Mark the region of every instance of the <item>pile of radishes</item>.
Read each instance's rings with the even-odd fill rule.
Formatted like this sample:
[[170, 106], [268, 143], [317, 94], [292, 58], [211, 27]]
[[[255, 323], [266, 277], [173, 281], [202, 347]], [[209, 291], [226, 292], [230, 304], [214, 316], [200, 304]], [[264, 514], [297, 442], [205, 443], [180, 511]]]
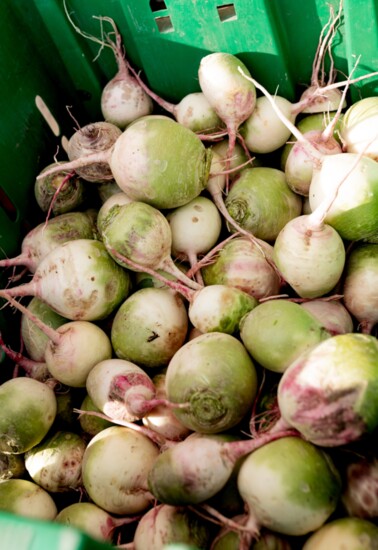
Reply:
[[338, 13], [329, 23], [315, 59], [311, 85], [295, 105], [280, 96], [271, 96], [236, 55], [219, 52], [202, 57], [198, 70], [200, 89], [173, 106], [153, 93], [124, 56], [120, 35], [112, 19], [102, 18], [113, 29], [103, 44], [112, 48], [120, 70], [103, 91], [101, 106], [104, 120], [90, 122], [70, 136], [66, 158], [36, 173], [35, 198], [46, 220], [25, 235], [19, 256], [0, 260], [9, 282], [0, 295], [15, 312], [11, 322], [21, 334], [17, 350], [1, 337], [1, 347], [9, 359], [2, 366], [4, 382], [0, 385], [0, 510], [69, 525], [115, 547], [136, 550], [184, 549], [203, 550], [376, 548], [378, 544], [378, 459], [375, 442], [378, 426], [378, 344], [375, 332], [378, 316], [378, 97], [368, 97], [348, 105], [348, 89], [355, 82], [351, 74], [343, 83], [325, 82], [319, 75], [341, 17]]

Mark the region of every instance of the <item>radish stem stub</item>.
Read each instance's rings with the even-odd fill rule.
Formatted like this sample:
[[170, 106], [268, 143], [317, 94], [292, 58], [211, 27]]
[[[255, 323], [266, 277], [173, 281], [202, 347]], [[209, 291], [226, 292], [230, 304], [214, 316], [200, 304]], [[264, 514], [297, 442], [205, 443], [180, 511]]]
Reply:
[[375, 337], [363, 334], [348, 333], [335, 336], [324, 341], [292, 363], [282, 376], [278, 388], [278, 403], [282, 417], [286, 423], [295, 428], [308, 440], [317, 445], [330, 447], [343, 445], [358, 439], [364, 434], [372, 432], [378, 425], [378, 403], [376, 397], [378, 389], [378, 343]]
[[217, 332], [212, 332], [200, 336], [188, 342], [178, 350], [169, 363], [166, 374], [166, 384], [167, 398], [174, 403], [188, 403], [188, 407], [180, 409], [173, 409], [176, 415], [182, 423], [190, 429], [203, 433], [216, 433], [225, 431], [236, 425], [241, 421], [252, 405], [257, 389], [257, 377], [255, 367], [246, 350], [239, 340], [230, 335]]

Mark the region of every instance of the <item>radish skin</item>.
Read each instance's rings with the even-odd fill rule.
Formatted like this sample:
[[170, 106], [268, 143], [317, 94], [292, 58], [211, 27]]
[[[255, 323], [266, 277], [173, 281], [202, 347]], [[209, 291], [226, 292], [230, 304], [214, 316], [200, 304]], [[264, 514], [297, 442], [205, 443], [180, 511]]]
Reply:
[[114, 426], [103, 430], [90, 441], [85, 451], [82, 464], [83, 484], [91, 500], [105, 511], [112, 514], [123, 515], [140, 513], [149, 507], [151, 500], [147, 486], [147, 479], [148, 473], [159, 453], [159, 448], [144, 435], [131, 429], [119, 426]]

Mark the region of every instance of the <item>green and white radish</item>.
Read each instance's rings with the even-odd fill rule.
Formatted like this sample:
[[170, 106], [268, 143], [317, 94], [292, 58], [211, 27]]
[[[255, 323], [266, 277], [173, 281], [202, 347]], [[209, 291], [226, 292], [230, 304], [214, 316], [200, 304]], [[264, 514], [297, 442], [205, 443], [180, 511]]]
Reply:
[[259, 240], [260, 247], [258, 248], [249, 238], [242, 236], [238, 236], [224, 244], [215, 258], [210, 264], [202, 267], [202, 274], [205, 286], [217, 284], [235, 287], [249, 294], [258, 300], [274, 295], [278, 295], [281, 284], [281, 279], [277, 271], [274, 267], [272, 259], [273, 247], [264, 241]]
[[[250, 75], [249, 71], [242, 61], [230, 53], [218, 52], [206, 55], [201, 59], [198, 74], [200, 87], [205, 96], [219, 117], [225, 123], [229, 140], [227, 158], [228, 160], [232, 157], [235, 145], [237, 133], [241, 124], [249, 117], [255, 108], [256, 100], [256, 93], [255, 86], [240, 74], [239, 69], [242, 69], [245, 74]], [[229, 160], [226, 165], [229, 167]]]
[[116, 181], [123, 191], [133, 200], [145, 202], [159, 209], [175, 208], [185, 204], [200, 194], [206, 186], [209, 174], [211, 158], [211, 150], [205, 148], [200, 139], [190, 130], [167, 117], [156, 115], [141, 118], [126, 129], [114, 147], [110, 159], [110, 167]]
[[177, 444], [165, 450], [156, 459], [148, 475], [148, 485], [151, 492], [159, 502], [172, 505], [192, 505], [204, 502], [220, 491], [229, 479], [235, 466], [235, 461], [221, 452], [224, 443], [237, 440], [235, 435], [225, 434], [209, 435], [193, 433]]
[[55, 522], [74, 527], [79, 529], [96, 540], [102, 541], [113, 542], [114, 534], [115, 530], [128, 524], [136, 520], [133, 518], [119, 518], [113, 516], [92, 502], [78, 502], [68, 505], [61, 509], [55, 518]]
[[43, 173], [56, 166], [56, 164], [49, 164], [40, 172], [41, 178], [37, 178], [34, 185], [34, 195], [37, 203], [41, 210], [46, 213], [50, 211], [56, 216], [65, 213], [76, 210], [83, 205], [87, 195], [87, 189], [84, 180], [73, 172], [64, 169], [65, 162], [60, 162], [61, 167], [61, 171], [49, 176], [43, 177]]
[[298, 536], [307, 534], [322, 526], [335, 510], [341, 496], [341, 480], [338, 472], [330, 457], [322, 450], [313, 444], [296, 437], [285, 437], [267, 444], [248, 455], [241, 465], [238, 476], [238, 488], [248, 510], [249, 517], [246, 526], [250, 528], [252, 537], [257, 536], [262, 526], [281, 534]]
[[220, 332], [232, 335], [238, 333], [240, 322], [244, 316], [258, 305], [256, 298], [237, 288], [226, 285], [213, 284], [205, 287], [201, 290], [194, 293], [189, 305], [188, 313], [189, 319], [193, 326], [202, 333], [213, 332]]
[[130, 203], [131, 199], [128, 198], [126, 194], [122, 192], [118, 192], [113, 194], [106, 199], [98, 210], [96, 224], [97, 222], [97, 228], [100, 236], [101, 236], [103, 228], [104, 223], [110, 212], [113, 207], [117, 206], [121, 206], [121, 205]]
[[117, 263], [132, 270], [147, 271], [163, 270], [173, 275], [180, 281], [195, 289], [200, 289], [202, 286], [188, 278], [174, 263], [171, 256], [172, 234], [168, 220], [157, 208], [139, 201], [133, 201], [129, 203], [114, 207], [103, 221], [102, 232], [103, 241], [109, 253]]
[[378, 116], [378, 98], [375, 96], [371, 96], [359, 100], [349, 107], [345, 113], [340, 130], [344, 150], [349, 153], [362, 154], [375, 160], [378, 160], [378, 140], [376, 131]]
[[40, 262], [57, 246], [69, 241], [79, 239], [94, 239], [97, 232], [95, 223], [91, 214], [83, 212], [69, 212], [55, 217], [45, 222], [39, 224], [27, 233], [22, 242], [21, 247], [21, 253], [13, 259], [6, 259], [0, 260], [0, 267], [5, 267], [21, 265], [26, 266], [31, 273], [35, 273]]
[[257, 374], [253, 363], [245, 348], [237, 338], [228, 334], [212, 332], [197, 337], [183, 345], [175, 354], [168, 365], [166, 373], [166, 393], [170, 402], [187, 406], [183, 408], [173, 409], [175, 414], [184, 425], [190, 429], [202, 433], [217, 433], [229, 430], [240, 422], [251, 407], [257, 391]]
[[80, 488], [82, 484], [81, 475], [81, 466], [84, 453], [86, 446], [84, 439], [74, 432], [62, 431], [58, 431], [47, 437], [41, 442], [25, 453], [25, 467], [32, 480], [44, 489], [50, 493], [55, 493], [66, 492]]
[[272, 371], [282, 373], [289, 367], [291, 363], [301, 355], [316, 346], [321, 342], [332, 336], [317, 319], [309, 312], [303, 309], [299, 304], [283, 299], [275, 299], [258, 304], [255, 308], [244, 316], [241, 322], [240, 335], [242, 342], [254, 360], [265, 368]]
[[351, 315], [347, 309], [340, 300], [325, 300], [320, 298], [320, 299], [305, 300], [299, 305], [312, 314], [332, 336], [339, 334], [350, 333], [354, 332], [354, 323]]
[[130, 292], [131, 286], [130, 274], [113, 260], [107, 252], [103, 243], [92, 239], [77, 239], [58, 246], [47, 255], [40, 263], [31, 281], [17, 287], [7, 288], [5, 297], [34, 296], [44, 301], [59, 314], [70, 320], [77, 320], [90, 321], [102, 319], [106, 317], [117, 308]]
[[34, 482], [24, 479], [8, 479], [0, 483], [0, 510], [4, 512], [8, 512], [21, 517], [47, 521], [53, 521], [57, 514], [57, 507], [53, 499], [47, 491]]
[[153, 110], [153, 104], [150, 98], [130, 72], [125, 57], [124, 49], [122, 45], [122, 38], [117, 28], [113, 19], [103, 16], [100, 20], [109, 22], [113, 30], [114, 39], [110, 39], [109, 34], [106, 35], [106, 41], [105, 45], [109, 45], [113, 51], [117, 64], [118, 69], [116, 74], [105, 86], [102, 91], [100, 101], [101, 110], [105, 121], [109, 122], [123, 129], [136, 119], [151, 114]]
[[282, 228], [292, 219], [300, 215], [302, 208], [302, 199], [290, 189], [286, 181], [284, 172], [274, 168], [266, 167], [244, 168], [231, 188], [225, 201], [226, 208], [231, 216], [241, 228], [251, 232], [256, 238], [273, 243]]
[[170, 290], [158, 288], [146, 288], [134, 292], [119, 307], [113, 319], [111, 330], [111, 340], [114, 352], [117, 357], [133, 362], [143, 367], [153, 368], [166, 366], [174, 354], [184, 343], [188, 329], [188, 314], [182, 298]]
[[378, 163], [371, 158], [355, 153], [343, 153], [324, 157], [320, 170], [314, 172], [309, 191], [310, 206], [313, 211], [326, 201], [332, 202], [324, 219], [325, 223], [331, 225], [340, 235], [344, 239], [352, 241], [365, 239], [377, 234], [378, 230]]
[[353, 442], [374, 431], [378, 425], [378, 405], [375, 397], [378, 390], [378, 343], [375, 337], [365, 334], [348, 333], [334, 336], [320, 343], [314, 348], [294, 361], [283, 374], [278, 385], [277, 397], [281, 418], [273, 428], [279, 430], [289, 425], [299, 431], [304, 438], [319, 446], [334, 447]]
[[[48, 336], [36, 326], [36, 324], [31, 321], [27, 315], [21, 314], [21, 337], [28, 355], [33, 361], [45, 361], [45, 352], [47, 344], [49, 340]], [[57, 313], [44, 302], [38, 298], [33, 297], [26, 306], [31, 313], [52, 329], [57, 329], [64, 324], [68, 322], [68, 320]]]
[[89, 414], [84, 413], [89, 412], [101, 413], [101, 411], [94, 403], [90, 396], [86, 394], [80, 405], [80, 411], [82, 411], [82, 414], [80, 414], [79, 419], [80, 426], [83, 431], [90, 436], [94, 436], [102, 430], [111, 426], [112, 423], [101, 416]]
[[45, 347], [44, 360], [49, 372], [56, 380], [71, 387], [85, 387], [88, 374], [93, 367], [99, 362], [112, 357], [112, 347], [110, 339], [103, 329], [90, 321], [77, 321], [67, 322], [55, 329], [47, 325], [26, 308], [12, 298], [8, 297], [9, 302], [18, 309], [46, 335], [49, 340]]
[[374, 520], [378, 515], [378, 496], [377, 492], [378, 480], [378, 461], [374, 452], [371, 456], [369, 452], [368, 457], [358, 456], [346, 466], [344, 474], [344, 486], [342, 496], [342, 504], [348, 516]]
[[278, 234], [273, 247], [273, 259], [284, 279], [301, 298], [318, 298], [327, 294], [333, 289], [339, 281], [344, 269], [346, 258], [345, 244], [336, 229], [324, 222], [323, 205], [319, 209], [309, 214], [304, 214], [289, 221]]
[[[101, 39], [84, 31], [77, 26], [73, 20], [66, 6], [64, 5], [65, 13], [69, 21], [75, 30], [82, 36], [100, 45], [101, 49], [107, 47], [111, 49], [114, 55], [118, 70], [113, 78], [106, 84], [102, 90], [100, 100], [100, 105], [103, 116], [105, 120], [123, 129], [129, 124], [140, 117], [150, 114], [153, 109], [153, 104], [150, 98], [141, 87], [138, 81], [129, 71], [129, 65], [125, 57], [125, 49], [122, 41], [122, 37], [113, 19], [109, 17], [95, 17], [100, 21], [101, 27]], [[111, 33], [105, 33], [104, 28], [104, 22], [109, 24], [111, 28]]]
[[53, 390], [47, 385], [31, 378], [23, 377], [8, 379], [0, 387], [0, 451], [7, 454], [20, 454], [24, 453], [42, 441], [52, 426], [57, 412], [57, 401]]
[[305, 542], [303, 546], [303, 550], [327, 550], [331, 548], [334, 550], [344, 550], [344, 548], [365, 548], [371, 550], [377, 546], [378, 542], [378, 527], [371, 521], [353, 517], [349, 518], [337, 518], [322, 526], [313, 533], [309, 537]]
[[[265, 96], [257, 97], [254, 110], [244, 123], [240, 126], [240, 133], [244, 140], [245, 144], [251, 152], [259, 154], [264, 154], [273, 152], [284, 146], [292, 133], [276, 114], [272, 108], [270, 103]], [[281, 112], [294, 124], [296, 119], [297, 114], [292, 103], [283, 97], [275, 95], [274, 100]]]
[[211, 541], [210, 530], [210, 524], [204, 520], [197, 514], [187, 508], [159, 504], [145, 513], [138, 523], [134, 536], [133, 543], [135, 550], [158, 550], [163, 548], [181, 550], [193, 550], [199, 548], [207, 548]]
[[147, 479], [149, 471], [159, 453], [158, 447], [150, 441], [148, 437], [131, 429], [120, 426], [114, 426], [103, 430], [91, 439], [85, 451], [82, 464], [82, 474], [83, 484], [91, 500], [104, 510], [112, 514], [123, 515], [140, 513], [148, 508], [151, 502], [151, 498], [147, 485]]
[[349, 312], [359, 322], [359, 330], [368, 334], [371, 333], [378, 320], [378, 292], [377, 288], [378, 274], [378, 244], [357, 243], [348, 255], [345, 268], [342, 288], [343, 302]]

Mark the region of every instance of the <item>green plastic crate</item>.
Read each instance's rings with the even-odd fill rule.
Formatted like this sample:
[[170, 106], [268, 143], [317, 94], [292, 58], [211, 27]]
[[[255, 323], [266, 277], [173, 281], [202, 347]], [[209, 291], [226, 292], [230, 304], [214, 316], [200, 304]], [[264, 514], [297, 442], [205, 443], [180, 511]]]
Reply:
[[[62, 150], [62, 138], [73, 134], [75, 123], [69, 110], [81, 126], [101, 118], [99, 100], [102, 87], [115, 74], [116, 66], [111, 52], [106, 49], [99, 54], [99, 46], [79, 35], [67, 19], [62, 0], [3, 0], [0, 4], [0, 66], [2, 78], [0, 96], [0, 152], [1, 168], [0, 191], [0, 255], [13, 256], [18, 252], [22, 238], [40, 216], [34, 206], [33, 187], [37, 173], [52, 160], [58, 149]], [[66, 0], [68, 10], [76, 24], [86, 32], [99, 36], [99, 21], [92, 16], [108, 16], [114, 19], [123, 36], [127, 54], [132, 63], [143, 71], [144, 78], [155, 91], [167, 99], [177, 103], [187, 93], [199, 90], [197, 74], [200, 58], [213, 51], [226, 51], [239, 56], [257, 79], [271, 91], [294, 100], [309, 82], [312, 64], [321, 30], [328, 20], [330, 3], [337, 12], [338, 0]], [[348, 74], [354, 66], [357, 56], [361, 56], [355, 77], [378, 69], [378, 1], [364, 0], [363, 5], [355, 0], [344, 0], [343, 19], [337, 34], [333, 51], [335, 66], [341, 73]], [[77, 533], [59, 526], [0, 514], [2, 538], [1, 549], [16, 548], [20, 550], [57, 550], [66, 536], [65, 550], [100, 549], [99, 545]], [[352, 99], [377, 94], [378, 78], [353, 86]], [[53, 133], [35, 102], [45, 104], [58, 122]], [[9, 331], [9, 318], [4, 312], [0, 317], [0, 330]]]
[[106, 550], [112, 550], [113, 546], [105, 543], [99, 542], [84, 534], [78, 529], [68, 526], [56, 523], [26, 518], [21, 518], [15, 515], [6, 513], [0, 514], [0, 523], [1, 537], [0, 546], [1, 550]]

